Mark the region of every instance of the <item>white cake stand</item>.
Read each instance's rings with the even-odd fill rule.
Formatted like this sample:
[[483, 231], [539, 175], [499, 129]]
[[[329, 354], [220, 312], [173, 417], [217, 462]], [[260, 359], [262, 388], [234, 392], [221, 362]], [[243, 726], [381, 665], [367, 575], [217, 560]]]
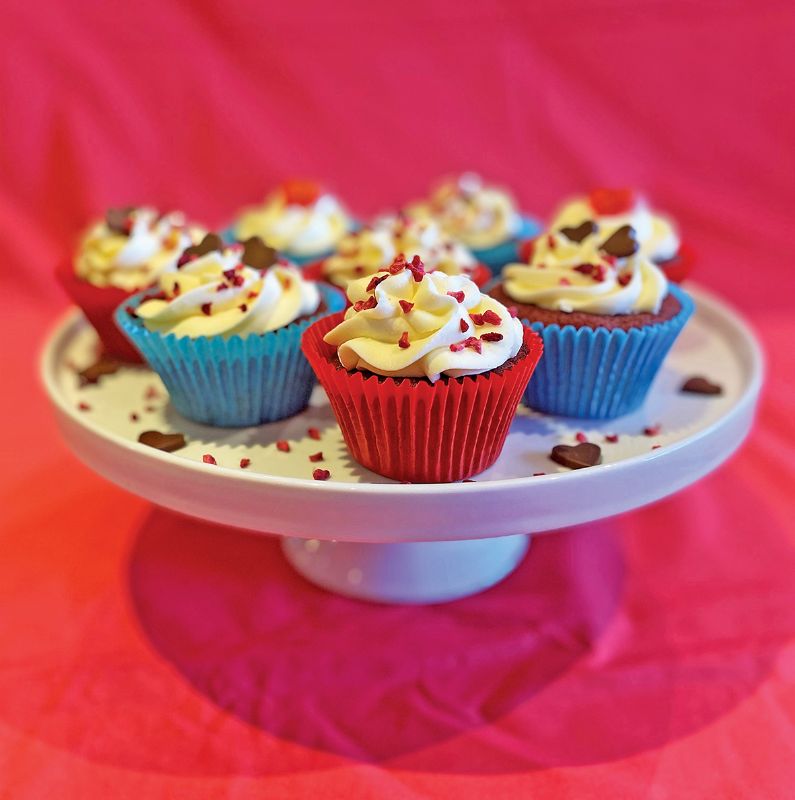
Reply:
[[[690, 286], [698, 310], [675, 345], [642, 410], [615, 421], [594, 423], [546, 416], [520, 409], [498, 462], [470, 483], [401, 485], [365, 470], [350, 458], [322, 390], [316, 389], [310, 409], [283, 422], [245, 429], [221, 429], [191, 423], [172, 409], [158, 377], [145, 368], [125, 368], [81, 389], [75, 370], [95, 361], [96, 337], [77, 309], [65, 314], [50, 334], [41, 357], [41, 374], [65, 439], [78, 457], [101, 475], [152, 502], [187, 515], [257, 532], [282, 535], [285, 557], [310, 582], [349, 596], [386, 602], [430, 603], [454, 599], [491, 587], [514, 569], [527, 550], [530, 534], [605, 518], [647, 504], [688, 486], [717, 467], [739, 446], [751, 426], [763, 375], [763, 357], [753, 334], [735, 312], [706, 292]], [[603, 465], [574, 471], [558, 466], [547, 457], [554, 444], [574, 444], [578, 431], [602, 447]], [[189, 445], [171, 455], [137, 443], [139, 432], [151, 429], [184, 432]], [[684, 378], [700, 373], [723, 386], [721, 396], [684, 394], [678, 390]], [[312, 480], [312, 471], [319, 466], [332, 473], [327, 482]], [[290, 453], [277, 449], [277, 440], [289, 441]], [[202, 463], [203, 454], [212, 454], [218, 466]], [[324, 460], [311, 463], [309, 455], [321, 451]], [[604, 441], [607, 434], [619, 434], [617, 444]], [[309, 427], [319, 429], [319, 440], [308, 436]], [[648, 435], [643, 430], [657, 425], [660, 433]], [[241, 458], [251, 459], [248, 469], [239, 468]]]

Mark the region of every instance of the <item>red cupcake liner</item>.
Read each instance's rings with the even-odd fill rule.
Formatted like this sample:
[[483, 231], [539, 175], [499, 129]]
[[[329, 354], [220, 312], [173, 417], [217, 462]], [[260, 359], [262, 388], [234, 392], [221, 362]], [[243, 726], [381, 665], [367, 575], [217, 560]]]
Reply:
[[340, 368], [335, 347], [323, 342], [323, 336], [343, 319], [344, 311], [320, 319], [306, 330], [302, 339], [302, 349], [327, 394], [350, 453], [357, 462], [376, 473], [396, 480], [423, 483], [437, 483], [461, 480], [484, 471], [496, 461], [502, 449], [518, 404], [543, 350], [541, 338], [528, 328], [524, 329], [525, 353], [504, 369], [461, 378], [442, 379], [433, 384], [425, 380], [384, 378]]
[[697, 260], [695, 252], [687, 243], [682, 243], [675, 257], [667, 261], [659, 262], [656, 264], [664, 273], [669, 280], [675, 283], [680, 283], [690, 276]]
[[128, 292], [116, 287], [97, 287], [76, 275], [72, 263], [64, 260], [56, 269], [56, 277], [72, 301], [80, 307], [86, 317], [97, 333], [106, 354], [119, 360], [134, 363], [144, 363], [141, 355], [124, 335], [116, 326], [113, 317], [114, 310], [139, 290]]
[[[323, 270], [324, 260], [320, 260], [304, 265], [302, 268], [304, 279], [312, 281], [327, 282]], [[470, 277], [477, 286], [481, 288], [492, 279], [493, 275], [489, 267], [482, 263], [478, 262], [472, 272]]]

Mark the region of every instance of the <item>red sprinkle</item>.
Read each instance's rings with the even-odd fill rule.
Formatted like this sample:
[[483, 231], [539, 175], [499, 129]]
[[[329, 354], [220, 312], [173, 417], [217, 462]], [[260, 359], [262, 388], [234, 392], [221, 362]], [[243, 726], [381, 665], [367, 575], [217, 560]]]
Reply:
[[590, 275], [594, 272], [595, 265], [588, 263], [583, 263], [574, 267], [574, 270], [584, 275]]
[[610, 434], [605, 436], [605, 441], [609, 443], [616, 443], [620, 440], [618, 434]]
[[358, 265], [354, 267], [353, 271], [355, 276], [360, 276], [364, 274], [365, 270], [364, 266]]
[[454, 343], [449, 346], [449, 349], [453, 352], [458, 352], [463, 351], [464, 347], [465, 349], [465, 345], [462, 341], [458, 343]]
[[659, 434], [661, 430], [661, 424], [655, 424], [657, 425], [649, 426], [645, 427], [643, 433], [647, 436], [654, 436]]
[[473, 322], [476, 326], [482, 326], [484, 323], [484, 314], [470, 313], [470, 317]]
[[279, 451], [286, 452], [290, 452], [290, 447], [289, 443], [285, 440], [279, 440], [276, 442], [276, 446]]
[[83, 411], [87, 411], [91, 410], [91, 406], [88, 403], [80, 401], [77, 406], [78, 410]]
[[575, 436], [576, 441], [580, 443], [584, 443], [588, 441], [588, 439], [584, 432], [577, 432]]
[[499, 315], [495, 312], [490, 309], [483, 313], [483, 321], [488, 324], [497, 325], [501, 323], [501, 319]]
[[597, 264], [594, 268], [592, 275], [593, 280], [597, 282], [603, 282], [606, 277], [606, 268], [601, 264]]
[[175, 297], [180, 295], [180, 288], [179, 283], [175, 281], [173, 284], [172, 292]]
[[131, 412], [129, 417], [132, 422], [136, 422], [139, 420], [139, 416], [136, 412]]
[[629, 273], [622, 273], [618, 278], [618, 282], [621, 286], [625, 286], [631, 281], [632, 275]]
[[238, 306], [241, 311], [241, 312], [246, 313], [248, 309], [248, 308], [247, 304], [243, 303]]
[[566, 278], [561, 278], [559, 281], [559, 285], [567, 286], [571, 285], [571, 282]]
[[516, 318], [518, 315], [518, 310], [516, 306], [512, 306], [508, 307], [509, 314], [512, 318]]
[[159, 392], [155, 386], [148, 386], [144, 394], [144, 399], [154, 399], [160, 396]]
[[654, 450], [660, 448], [661, 446], [660, 444], [656, 444], [652, 446], [651, 450]]
[[259, 293], [255, 291], [249, 291], [247, 295], [247, 299], [254, 299], [258, 297]]
[[410, 344], [408, 338], [408, 332], [404, 331], [401, 336], [398, 342], [398, 346], [402, 349], [406, 349], [410, 347]]
[[488, 332], [481, 335], [480, 340], [488, 342], [495, 342], [503, 340], [503, 334], [496, 332]]
[[458, 303], [463, 303], [465, 298], [465, 293], [462, 291], [448, 291], [447, 295], [452, 297], [457, 300]]
[[482, 353], [482, 345], [481, 340], [477, 337], [473, 336], [467, 338], [464, 342], [465, 347], [474, 349], [478, 353]]
[[212, 314], [211, 313], [211, 303], [206, 303], [201, 306], [201, 310], [203, 314], [208, 315]]
[[414, 303], [401, 299], [399, 303], [404, 313], [408, 313], [413, 309]]
[[556, 243], [553, 235], [551, 234], [550, 233], [547, 237], [547, 244], [549, 248], [549, 249], [554, 250], [556, 246]]
[[545, 472], [535, 472], [531, 475], [536, 476], [542, 476], [546, 474]]
[[319, 429], [313, 427], [309, 427], [307, 431], [309, 437], [314, 440], [320, 440], [321, 436]]
[[219, 283], [216, 288], [216, 293], [224, 291], [229, 289], [230, 288], [227, 284], [223, 283]]
[[312, 475], [314, 480], [324, 481], [329, 479], [330, 475], [330, 471], [329, 470], [317, 468], [313, 471]]
[[323, 455], [322, 451], [317, 452], [317, 453], [309, 455], [309, 461], [312, 462], [318, 462], [323, 460]]
[[216, 459], [210, 454], [204, 454], [202, 457], [202, 461], [207, 464], [213, 465], [217, 465]]
[[180, 257], [177, 263], [177, 267], [179, 268], [195, 260], [199, 257], [197, 253], [183, 253]]
[[373, 295], [365, 301], [360, 300], [355, 302], [353, 306], [354, 310], [357, 312], [374, 308], [377, 304], [377, 298]]
[[388, 275], [374, 275], [369, 282], [365, 290], [368, 292], [374, 291], [377, 286], [384, 280], [388, 277]]
[[239, 466], [243, 469], [244, 469], [250, 466], [251, 460], [248, 458], [241, 458]]
[[389, 273], [394, 275], [397, 274], [405, 269], [407, 265], [404, 254], [400, 254], [394, 259], [392, 263], [387, 269]]
[[464, 319], [460, 319], [460, 331], [463, 333], [469, 330], [470, 326]]
[[598, 188], [589, 193], [589, 203], [598, 214], [611, 215], [619, 214], [628, 211], [635, 205], [636, 199], [634, 191], [626, 188], [620, 189]]

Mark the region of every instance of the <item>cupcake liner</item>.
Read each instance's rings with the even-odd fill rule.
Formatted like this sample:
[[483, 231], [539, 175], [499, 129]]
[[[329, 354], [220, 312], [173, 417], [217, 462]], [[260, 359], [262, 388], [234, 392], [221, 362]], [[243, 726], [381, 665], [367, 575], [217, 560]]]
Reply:
[[241, 336], [181, 337], [147, 330], [142, 321], [127, 314], [126, 307], [136, 307], [147, 297], [145, 292], [134, 296], [116, 310], [115, 318], [118, 325], [140, 351], [150, 366], [163, 380], [175, 408], [186, 417], [197, 422], [224, 427], [241, 427], [270, 422], [294, 415], [307, 406], [314, 383], [314, 375], [300, 348], [301, 336], [308, 327], [327, 313], [344, 308], [344, 296], [335, 289], [320, 284], [319, 289], [327, 307], [322, 313], [265, 334]]
[[347, 371], [336, 363], [336, 349], [323, 341], [323, 336], [342, 320], [342, 313], [324, 318], [307, 329], [303, 337], [302, 348], [327, 394], [351, 455], [360, 464], [378, 474], [401, 481], [433, 483], [461, 480], [487, 469], [499, 456], [521, 396], [542, 352], [542, 342], [536, 334], [526, 328], [524, 338], [527, 354], [502, 371], [439, 381], [433, 384], [425, 380], [413, 382], [409, 379], [382, 378], [359, 371]]
[[495, 276], [500, 274], [505, 265], [519, 261], [519, 251], [522, 241], [535, 236], [543, 230], [541, 224], [533, 218], [522, 216], [520, 228], [513, 238], [490, 248], [478, 249], [469, 248], [477, 259], [491, 269]]
[[551, 325], [523, 320], [524, 324], [539, 334], [544, 342], [544, 358], [531, 379], [523, 399], [530, 408], [549, 414], [590, 419], [611, 419], [631, 412], [642, 404], [655, 377], [673, 343], [694, 310], [694, 302], [678, 287], [670, 285], [669, 290], [680, 302], [681, 310], [669, 320], [629, 330]]
[[696, 260], [695, 250], [686, 243], [682, 243], [675, 257], [670, 260], [657, 263], [657, 265], [664, 273], [670, 282], [680, 283], [688, 277], [692, 273]]
[[105, 354], [119, 360], [132, 363], [143, 363], [140, 354], [116, 326], [114, 322], [114, 311], [121, 304], [133, 296], [139, 289], [129, 292], [113, 286], [103, 287], [96, 286], [76, 275], [71, 261], [63, 261], [56, 269], [56, 278], [72, 301], [79, 306], [99, 337]]

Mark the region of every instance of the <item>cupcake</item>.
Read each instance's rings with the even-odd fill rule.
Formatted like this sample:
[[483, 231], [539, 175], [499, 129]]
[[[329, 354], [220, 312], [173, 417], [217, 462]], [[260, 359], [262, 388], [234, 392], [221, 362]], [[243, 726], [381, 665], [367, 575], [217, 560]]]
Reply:
[[694, 259], [692, 251], [687, 245], [683, 245], [675, 224], [671, 219], [652, 210], [643, 196], [630, 189], [613, 189], [601, 188], [593, 191], [588, 195], [570, 200], [558, 210], [550, 226], [552, 230], [575, 229], [591, 220], [597, 224], [601, 235], [606, 238], [625, 225], [631, 226], [635, 232], [640, 253], [658, 265], [670, 280], [681, 282], [691, 271]]
[[411, 204], [405, 210], [409, 217], [422, 220], [435, 220], [447, 234], [470, 249], [478, 260], [497, 273], [507, 263], [517, 261], [519, 244], [523, 240], [536, 234], [541, 229], [536, 221], [521, 214], [512, 196], [505, 190], [484, 184], [478, 174], [466, 173], [456, 179], [448, 180], [440, 184], [427, 200]]
[[104, 219], [95, 222], [82, 236], [78, 249], [72, 261], [62, 263], [57, 270], [57, 277], [69, 296], [82, 310], [96, 331], [108, 356], [127, 361], [140, 362], [140, 356], [113, 323], [113, 312], [118, 305], [137, 291], [149, 287], [161, 274], [175, 269], [178, 258], [185, 248], [201, 239], [205, 232], [199, 227], [187, 224], [183, 214], [176, 212], [162, 214], [150, 207], [108, 209]]
[[329, 399], [352, 457], [366, 468], [396, 480], [416, 482], [448, 482], [467, 478], [491, 466], [499, 455], [518, 404], [542, 350], [539, 337], [521, 325], [501, 303], [483, 294], [467, 276], [425, 271], [417, 255], [410, 262], [401, 257], [373, 276], [351, 281], [346, 288], [352, 307], [314, 323], [304, 335], [302, 346]]
[[161, 275], [159, 292], [142, 292], [121, 305], [116, 313], [117, 323], [162, 379], [178, 412], [195, 421], [225, 427], [246, 426], [282, 419], [298, 412], [306, 406], [315, 380], [311, 370], [299, 347], [302, 332], [323, 314], [344, 308], [344, 298], [338, 290], [306, 281], [297, 267], [276, 258], [275, 252], [254, 236], [242, 244], [225, 245], [215, 234], [208, 234], [199, 245], [188, 247], [178, 261], [176, 272]]
[[245, 209], [231, 230], [232, 238], [243, 240], [253, 236], [258, 236], [286, 257], [299, 264], [305, 264], [322, 258], [334, 251], [339, 243], [354, 226], [353, 220], [333, 195], [323, 192], [318, 184], [308, 181], [291, 180], [284, 183], [275, 191], [267, 197], [262, 205]]
[[392, 263], [398, 255], [410, 253], [419, 255], [427, 272], [439, 270], [450, 275], [464, 274], [480, 286], [491, 279], [491, 271], [484, 265], [479, 263], [468, 249], [442, 232], [439, 225], [430, 220], [410, 220], [402, 216], [392, 216], [379, 218], [371, 226], [348, 234], [340, 243], [335, 254], [309, 267], [310, 275], [344, 288], [350, 280], [372, 275]]
[[633, 228], [624, 225], [605, 237], [596, 223], [590, 220], [577, 227], [553, 231], [536, 239], [530, 263], [506, 266], [500, 283], [489, 292], [498, 301], [514, 306], [519, 317], [543, 337], [545, 358], [529, 384], [525, 398], [530, 407], [548, 413], [581, 418], [609, 419], [631, 412], [642, 403], [667, 353], [695, 307], [684, 291], [668, 282], [663, 272], [642, 253]]

